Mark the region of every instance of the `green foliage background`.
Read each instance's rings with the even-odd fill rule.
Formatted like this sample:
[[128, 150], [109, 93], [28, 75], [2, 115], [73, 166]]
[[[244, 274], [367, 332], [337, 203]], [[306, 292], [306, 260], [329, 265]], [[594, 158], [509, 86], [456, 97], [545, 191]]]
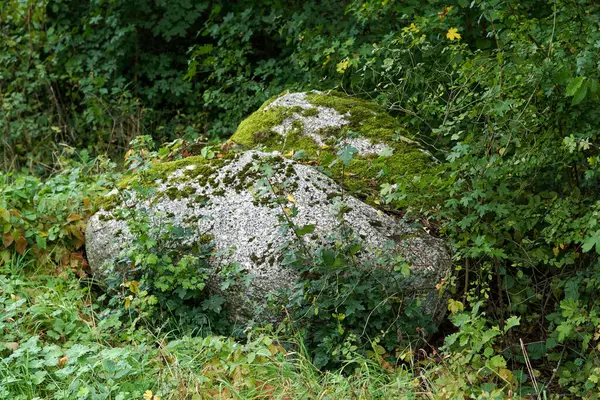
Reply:
[[[373, 98], [399, 118], [442, 162], [443, 172], [416, 185], [412, 179], [381, 187], [381, 197], [391, 207], [408, 198], [422, 207], [408, 211], [427, 220], [428, 228], [444, 236], [452, 245], [458, 274], [446, 284], [454, 299], [450, 307], [456, 329], [447, 339], [445, 349], [452, 356], [449, 363], [464, 374], [441, 382], [454, 390], [475, 393], [475, 382], [492, 381], [506, 392], [514, 383], [530, 382], [535, 374], [525, 368], [525, 353], [546, 386], [573, 396], [593, 398], [600, 382], [599, 252], [600, 6], [591, 0], [327, 1], [5, 0], [0, 8], [0, 145], [5, 173], [0, 175], [0, 221], [4, 222], [3, 258], [27, 246], [37, 256], [61, 265], [64, 257], [80, 248], [78, 220], [91, 211], [82, 201], [110, 185], [110, 179], [104, 174], [94, 186], [84, 172], [105, 173], [106, 163], [91, 160], [101, 153], [120, 156], [135, 136], [147, 134], [159, 142], [182, 138], [189, 141], [227, 139], [240, 121], [266, 99], [286, 89], [338, 89], [365, 98]], [[54, 176], [45, 186], [39, 186], [39, 177], [26, 177], [8, 172], [28, 168], [31, 174], [46, 175], [60, 170], [75, 153], [84, 158], [83, 165]], [[81, 202], [76, 209], [62, 209], [54, 196], [64, 195], [66, 186]], [[461, 38], [450, 38], [447, 34], [454, 27]], [[48, 246], [59, 246], [60, 252], [49, 251]], [[530, 380], [515, 372], [526, 370]]]

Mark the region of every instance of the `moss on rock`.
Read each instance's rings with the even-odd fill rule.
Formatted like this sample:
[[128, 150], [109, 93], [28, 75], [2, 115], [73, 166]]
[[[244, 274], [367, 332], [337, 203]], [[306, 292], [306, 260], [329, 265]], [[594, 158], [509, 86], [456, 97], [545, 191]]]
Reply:
[[[144, 195], [146, 197], [154, 197], [154, 202], [165, 196], [172, 200], [177, 200], [185, 198], [193, 198], [198, 205], [207, 201], [208, 196], [197, 196], [195, 188], [184, 185], [192, 181], [198, 186], [210, 185], [215, 187], [214, 195], [218, 194], [220, 182], [215, 181], [215, 177], [219, 169], [236, 157], [234, 152], [224, 154], [222, 158], [208, 159], [201, 156], [194, 156], [170, 162], [157, 162], [148, 169], [144, 171], [125, 176], [117, 186], [116, 190], [98, 200], [98, 208], [108, 212], [123, 205], [124, 199], [120, 192], [132, 189], [139, 195], [146, 191], [152, 191], [162, 184], [168, 184], [167, 188], [154, 196]], [[176, 178], [172, 176], [176, 171], [181, 171]]]
[[435, 160], [415, 142], [411, 135], [400, 126], [399, 122], [374, 102], [360, 99], [336, 92], [310, 92], [306, 93], [285, 93], [269, 100], [239, 125], [231, 140], [247, 149], [261, 148], [266, 151], [278, 151], [290, 158], [298, 151], [303, 151], [305, 163], [325, 167], [330, 165], [338, 158], [337, 151], [346, 143], [360, 150], [345, 169], [339, 161], [331, 167], [333, 178], [355, 193], [368, 200], [375, 200], [380, 183], [402, 181], [418, 175], [434, 173], [436, 169]]

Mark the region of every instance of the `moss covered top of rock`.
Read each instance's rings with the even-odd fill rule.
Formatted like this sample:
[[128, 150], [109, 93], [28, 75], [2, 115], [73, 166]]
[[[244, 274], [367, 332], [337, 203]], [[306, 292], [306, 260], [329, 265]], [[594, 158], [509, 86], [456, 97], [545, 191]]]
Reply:
[[285, 93], [267, 101], [254, 113], [241, 123], [231, 140], [247, 149], [261, 148], [267, 151], [278, 151], [287, 157], [293, 157], [311, 165], [328, 167], [337, 159], [339, 150], [349, 145], [358, 150], [348, 167], [343, 167], [343, 163], [337, 161], [331, 168], [334, 178], [355, 193], [369, 200], [375, 198], [380, 184], [384, 182], [394, 182], [433, 172], [435, 168], [435, 160], [416, 143], [397, 121], [376, 103], [356, 98], [337, 92], [309, 92], [305, 93]]
[[230, 163], [239, 161], [247, 152], [230, 151], [225, 153], [220, 153], [218, 158], [209, 159], [199, 156], [188, 157], [180, 160], [153, 164], [149, 169], [128, 176], [120, 182], [117, 189], [100, 200], [99, 205], [105, 212], [110, 212], [122, 206], [127, 199], [121, 194], [126, 193], [133, 194], [136, 198], [133, 202], [151, 200], [150, 204], [154, 204], [166, 197], [173, 201], [187, 199], [190, 206], [202, 207], [210, 202], [211, 198], [224, 196], [227, 190], [231, 190], [237, 193], [252, 188], [263, 174], [255, 168], [255, 161], [259, 164], [265, 162], [291, 181], [286, 184], [293, 188], [297, 187], [296, 178], [291, 162], [284, 163], [285, 159], [278, 154], [271, 154], [267, 156], [261, 156], [267, 161], [262, 161], [259, 152], [251, 152], [251, 161], [238, 170], [231, 170]]
[[[216, 187], [220, 184], [215, 178], [218, 170], [232, 160], [236, 153], [221, 154], [222, 158], [208, 159], [201, 156], [194, 156], [168, 162], [157, 162], [148, 169], [125, 177], [118, 185], [117, 190], [110, 193], [99, 201], [99, 207], [106, 211], [110, 211], [122, 205], [125, 199], [120, 195], [120, 191], [134, 189], [137, 195], [148, 196], [144, 192], [152, 192], [162, 184], [166, 184], [168, 188], [155, 197], [159, 200], [164, 194], [172, 199], [193, 196], [196, 190], [190, 187], [181, 189], [177, 187], [190, 182], [200, 186], [208, 185]], [[179, 171], [177, 178], [172, 176]]]
[[[287, 157], [303, 163], [318, 167], [352, 192], [372, 204], [379, 198], [380, 184], [387, 182], [411, 181], [415, 176], [433, 173], [437, 170], [433, 158], [420, 147], [401, 127], [398, 122], [376, 103], [359, 99], [335, 92], [309, 92], [305, 93], [286, 93], [271, 99], [263, 104], [259, 110], [242, 122], [231, 140], [241, 146], [240, 150], [261, 149], [268, 152], [277, 151]], [[166, 190], [161, 189], [156, 198], [166, 195], [173, 200], [191, 196], [204, 201], [207, 195], [198, 196], [185, 184], [192, 182], [198, 187], [207, 186], [212, 188], [211, 196], [220, 196], [227, 186], [242, 187], [241, 180], [233, 177], [225, 177], [221, 180], [217, 179], [218, 171], [240, 154], [236, 150], [218, 154], [219, 158], [208, 160], [201, 156], [194, 156], [175, 161], [158, 163], [148, 169], [125, 178], [119, 185], [119, 189], [144, 188], [152, 192], [161, 185], [166, 186]], [[107, 211], [121, 205], [124, 199], [116, 192], [102, 200], [99, 205]], [[338, 150], [349, 145], [358, 150], [347, 167], [339, 161]]]

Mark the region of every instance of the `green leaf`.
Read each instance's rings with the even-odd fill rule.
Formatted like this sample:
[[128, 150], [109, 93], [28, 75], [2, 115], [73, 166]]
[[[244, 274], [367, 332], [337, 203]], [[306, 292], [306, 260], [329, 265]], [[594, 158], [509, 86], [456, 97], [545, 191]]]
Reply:
[[225, 298], [219, 295], [212, 295], [206, 300], [202, 303], [202, 306], [203, 310], [208, 311], [212, 311], [216, 313], [220, 313], [222, 308], [222, 306], [225, 302]]
[[304, 150], [298, 150], [293, 154], [292, 159], [297, 160], [303, 160], [307, 158], [306, 151]]
[[271, 356], [271, 352], [267, 349], [265, 348], [261, 348], [256, 352], [257, 354], [258, 355], [266, 357], [270, 357]]
[[505, 334], [510, 328], [520, 325], [520, 317], [515, 316], [511, 316], [506, 322], [504, 329]]
[[30, 377], [29, 378], [35, 385], [39, 385], [44, 381], [46, 376], [47, 376], [47, 372], [43, 370], [38, 370]]
[[308, 224], [310, 225], [305, 225], [296, 229], [295, 230], [295, 231], [298, 236], [302, 236], [304, 235], [313, 233], [315, 229], [315, 225], [313, 224]]
[[564, 340], [568, 338], [573, 330], [572, 326], [568, 324], [561, 324], [556, 327], [556, 331], [558, 332], [558, 339], [560, 343], [564, 342]]
[[103, 367], [107, 373], [111, 374], [115, 372], [116, 370], [116, 364], [113, 360], [107, 359], [105, 359], [102, 361]]
[[581, 76], [574, 78], [568, 85], [566, 89], [566, 96], [570, 97], [575, 95], [577, 91], [581, 88], [582, 84], [585, 79], [585, 77]]
[[365, 307], [358, 301], [354, 299], [351, 299], [347, 301], [345, 313], [348, 316], [355, 314], [356, 311], [361, 311], [365, 310]]
[[584, 82], [578, 89], [575, 94], [572, 100], [572, 105], [576, 105], [578, 104], [586, 98], [588, 90], [588, 86], [587, 82]]
[[486, 362], [486, 366], [491, 369], [504, 368], [506, 368], [506, 361], [502, 356], [498, 355], [496, 355]]
[[486, 343], [490, 341], [493, 338], [499, 335], [500, 333], [499, 331], [494, 328], [493, 328], [483, 332], [481, 340], [481, 343]]
[[351, 161], [358, 152], [358, 150], [352, 146], [351, 145], [347, 145], [339, 151], [338, 152], [339, 159], [347, 166], [349, 165]]
[[460, 327], [464, 325], [469, 322], [471, 318], [468, 314], [464, 313], [460, 314], [456, 314], [452, 319], [453, 324], [458, 327]]
[[600, 230], [598, 230], [591, 236], [587, 238], [583, 241], [582, 247], [582, 251], [585, 252], [589, 252], [593, 248], [595, 247], [597, 253], [600, 253]]
[[158, 263], [158, 259], [157, 255], [153, 254], [149, 254], [146, 258], [146, 263], [149, 265], [155, 265]]
[[204, 45], [196, 47], [194, 52], [194, 56], [206, 55], [207, 54], [211, 53], [213, 49], [213, 45], [211, 44], [204, 44]]
[[39, 248], [42, 249], [46, 249], [47, 247], [47, 242], [46, 237], [45, 237], [38, 235], [36, 237], [36, 242]]
[[393, 268], [396, 272], [400, 272], [404, 277], [408, 277], [411, 273], [411, 268], [409, 264], [407, 263], [403, 263], [399, 265], [397, 265]]
[[379, 157], [389, 157], [393, 155], [393, 150], [391, 147], [387, 146], [386, 146], [378, 153]]
[[460, 336], [459, 332], [446, 336], [444, 343], [445, 343], [445, 346], [452, 346]]
[[206, 159], [212, 159], [215, 157], [215, 153], [212, 149], [212, 146], [206, 146], [202, 148], [201, 152], [201, 156]]

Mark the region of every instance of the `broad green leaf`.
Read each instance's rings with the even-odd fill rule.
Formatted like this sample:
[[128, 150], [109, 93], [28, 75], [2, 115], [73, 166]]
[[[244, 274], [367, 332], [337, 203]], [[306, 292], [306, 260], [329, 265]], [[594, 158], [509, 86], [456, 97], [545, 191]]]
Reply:
[[340, 160], [347, 166], [349, 165], [351, 161], [358, 152], [358, 150], [352, 146], [351, 145], [347, 145], [337, 153], [339, 157]]
[[513, 327], [520, 325], [520, 317], [516, 316], [511, 316], [506, 322], [504, 329], [505, 334], [507, 331]]
[[575, 95], [575, 94], [580, 88], [585, 78], [586, 77], [580, 76], [579, 76], [570, 81], [566, 89], [566, 96], [570, 97]]
[[572, 105], [576, 105], [578, 104], [585, 99], [588, 91], [588, 86], [587, 82], [584, 82], [577, 90], [574, 96], [573, 95]]
[[302, 236], [308, 234], [313, 233], [315, 229], [315, 225], [313, 224], [308, 224], [310, 225], [305, 225], [296, 229], [295, 230], [295, 231], [298, 236]]
[[593, 248], [595, 247], [597, 253], [600, 253], [600, 231], [596, 231], [592, 236], [590, 236], [583, 241], [582, 247], [582, 251], [585, 252], [589, 252]]

